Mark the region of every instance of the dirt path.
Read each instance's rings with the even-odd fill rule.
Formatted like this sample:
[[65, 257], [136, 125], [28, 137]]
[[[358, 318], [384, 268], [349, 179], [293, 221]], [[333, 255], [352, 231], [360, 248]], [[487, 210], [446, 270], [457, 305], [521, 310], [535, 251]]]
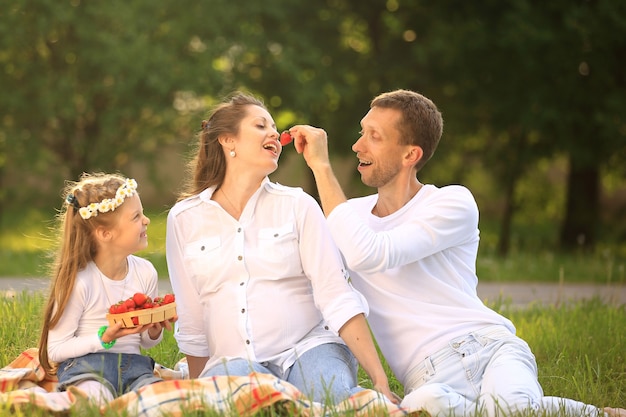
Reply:
[[504, 301], [510, 300], [513, 305], [527, 305], [531, 303], [554, 304], [593, 298], [597, 297], [606, 302], [621, 305], [626, 304], [626, 285], [570, 284], [560, 285], [556, 283], [479, 283], [478, 288], [479, 295], [484, 302], [497, 301], [500, 297]]
[[[480, 282], [478, 286], [478, 293], [483, 302], [494, 302], [500, 299], [505, 302], [510, 302], [514, 306], [524, 306], [531, 303], [554, 304], [598, 297], [604, 301], [621, 305], [626, 304], [626, 285], [567, 284], [563, 285], [548, 283], [506, 283]], [[49, 284], [48, 279], [24, 277], [5, 277], [0, 279], [0, 293], [11, 296], [24, 290], [29, 291], [39, 291], [46, 290]], [[160, 293], [172, 292], [169, 280], [162, 278], [159, 282]]]

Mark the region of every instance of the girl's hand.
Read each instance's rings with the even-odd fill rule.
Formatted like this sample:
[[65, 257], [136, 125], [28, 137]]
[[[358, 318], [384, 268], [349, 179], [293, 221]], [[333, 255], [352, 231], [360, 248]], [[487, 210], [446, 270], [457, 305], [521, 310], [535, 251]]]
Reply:
[[122, 327], [123, 323], [119, 322], [113, 325], [109, 326], [103, 334], [101, 338], [103, 342], [107, 343], [125, 336], [131, 334], [136, 334], [146, 330], [149, 325], [139, 326], [134, 327], [130, 328], [126, 328]]
[[150, 338], [154, 340], [158, 338], [164, 328], [165, 329], [172, 332], [173, 328], [172, 322], [173, 323], [177, 321], [177, 315], [172, 318], [158, 323], [152, 323], [145, 326], [148, 327], [148, 333]]
[[172, 317], [174, 318], [158, 323], [153, 323], [127, 328], [122, 327], [122, 323], [120, 322], [114, 324], [108, 327], [106, 331], [102, 334], [101, 340], [106, 343], [110, 342], [130, 334], [136, 334], [148, 331], [150, 338], [154, 340], [160, 336], [162, 329], [173, 330], [173, 323], [177, 321], [177, 316]]

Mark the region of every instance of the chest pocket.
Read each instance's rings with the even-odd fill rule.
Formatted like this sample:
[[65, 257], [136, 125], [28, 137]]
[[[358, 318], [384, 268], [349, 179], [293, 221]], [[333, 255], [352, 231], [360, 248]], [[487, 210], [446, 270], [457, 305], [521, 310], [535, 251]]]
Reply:
[[293, 224], [289, 224], [276, 228], [268, 228], [260, 229], [258, 235], [258, 241], [259, 255], [268, 262], [281, 263], [296, 255], [298, 250], [298, 237], [295, 231]]
[[204, 275], [214, 267], [219, 259], [219, 249], [221, 246], [221, 241], [219, 237], [215, 236], [188, 243], [184, 248], [184, 254], [186, 263], [195, 276]]

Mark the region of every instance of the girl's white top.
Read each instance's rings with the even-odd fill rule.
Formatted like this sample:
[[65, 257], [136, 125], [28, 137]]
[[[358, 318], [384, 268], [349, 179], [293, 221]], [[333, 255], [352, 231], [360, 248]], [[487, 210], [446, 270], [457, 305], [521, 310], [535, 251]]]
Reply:
[[322, 212], [316, 201], [300, 189], [274, 184], [266, 178], [248, 202], [237, 221], [211, 198], [215, 188], [209, 188], [198, 195], [179, 202], [170, 210], [167, 223], [166, 252], [171, 283], [176, 297], [179, 320], [175, 334], [180, 350], [187, 355], [210, 358], [205, 369], [226, 358], [241, 358], [257, 362], [269, 362], [285, 370], [294, 363], [296, 355], [327, 342], [343, 343], [337, 332], [349, 319], [361, 313], [367, 313], [367, 304], [361, 295], [352, 288], [338, 250], [333, 242]]
[[479, 242], [478, 209], [472, 194], [464, 187], [455, 185], [438, 188], [433, 185], [426, 185], [400, 210], [381, 219], [371, 213], [377, 201], [377, 195], [353, 199], [336, 207], [329, 216], [328, 220], [332, 234], [344, 257], [354, 285], [366, 298], [370, 307], [369, 322], [382, 352], [398, 380], [405, 385], [407, 373], [431, 354], [444, 347], [451, 338], [494, 324], [503, 324], [515, 333], [515, 328], [509, 320], [486, 307], [477, 295], [477, 280], [475, 264]]
[[49, 331], [48, 342], [48, 352], [50, 360], [58, 362], [96, 352], [105, 352], [140, 354], [140, 347], [149, 348], [159, 343], [163, 335], [155, 340], [150, 339], [147, 331], [137, 334], [129, 335], [119, 338], [111, 349], [105, 350], [101, 344], [98, 334], [99, 327], [110, 324], [106, 318], [110, 305], [129, 298], [137, 292], [144, 293], [155, 298], [158, 294], [158, 281], [157, 272], [153, 265], [145, 259], [130, 255], [128, 259], [128, 274], [123, 280], [115, 281], [104, 276], [93, 262], [89, 263], [86, 268], [77, 274], [75, 286], [59, 323]]

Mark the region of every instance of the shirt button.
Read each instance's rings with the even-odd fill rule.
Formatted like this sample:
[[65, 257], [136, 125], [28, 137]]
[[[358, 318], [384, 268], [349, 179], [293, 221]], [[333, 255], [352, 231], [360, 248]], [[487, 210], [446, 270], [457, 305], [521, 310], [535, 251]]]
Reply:
[[329, 327], [328, 326], [324, 326], [325, 331], [326, 330], [329, 330]]
[[240, 286], [243, 286], [244, 284], [244, 282], [240, 282]]
[[246, 342], [245, 343], [249, 345], [250, 344], [250, 340], [246, 340]]
[[240, 262], [243, 258], [240, 254], [237, 258]]
[[453, 349], [454, 348], [458, 348], [460, 347], [460, 343], [456, 342], [452, 344]]
[[245, 308], [242, 308], [241, 311], [241, 313], [245, 313]]
[[239, 234], [242, 230], [240, 226], [237, 230], [237, 231]]

